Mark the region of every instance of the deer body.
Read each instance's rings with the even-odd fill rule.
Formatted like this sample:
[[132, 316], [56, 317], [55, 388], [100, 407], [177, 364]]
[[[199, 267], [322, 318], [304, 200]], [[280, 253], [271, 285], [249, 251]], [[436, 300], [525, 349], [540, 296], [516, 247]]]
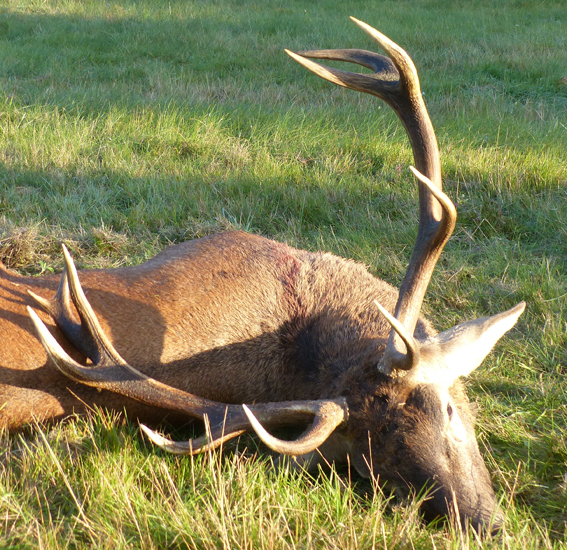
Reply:
[[[355, 366], [367, 365], [375, 368], [385, 348], [390, 325], [376, 313], [375, 299], [393, 310], [398, 292], [391, 286], [369, 274], [363, 265], [328, 254], [302, 251], [264, 238], [241, 232], [229, 232], [169, 247], [145, 264], [126, 268], [81, 271], [81, 282], [103, 328], [123, 357], [148, 375], [167, 384], [213, 400], [228, 403], [245, 403], [325, 398], [338, 396], [342, 375]], [[55, 277], [22, 277], [3, 270], [0, 279], [0, 334], [14, 345], [2, 347], [0, 387], [0, 424], [14, 429], [35, 419], [56, 419], [84, 410], [84, 402], [123, 410], [125, 399], [107, 392], [102, 393], [69, 380], [51, 363], [36, 336], [25, 307], [34, 303], [26, 290], [50, 298], [59, 284]], [[137, 401], [127, 400], [126, 411], [155, 424], [169, 414], [157, 408], [149, 413]], [[424, 321], [420, 325], [422, 336], [434, 334]]]

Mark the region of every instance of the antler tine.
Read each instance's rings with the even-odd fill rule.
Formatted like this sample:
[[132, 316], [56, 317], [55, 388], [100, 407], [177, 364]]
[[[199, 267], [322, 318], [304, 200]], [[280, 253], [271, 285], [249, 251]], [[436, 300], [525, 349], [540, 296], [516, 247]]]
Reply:
[[380, 361], [379, 368], [386, 373], [390, 372], [392, 368], [396, 368], [404, 370], [408, 370], [418, 364], [420, 359], [420, 349], [419, 342], [406, 329], [400, 321], [393, 316], [375, 299], [374, 303], [393, 329], [402, 340], [406, 347], [406, 353], [397, 358], [400, 364], [395, 367], [391, 366], [391, 358], [386, 364], [383, 359]]
[[[153, 438], [148, 427], [144, 430], [152, 440], [170, 452], [193, 454], [217, 447], [224, 442], [254, 428], [241, 405], [219, 403], [176, 389], [147, 376], [130, 365], [121, 357], [103, 331], [81, 287], [76, 269], [68, 251], [64, 248], [67, 277], [62, 278], [62, 284], [69, 284], [71, 297], [84, 326], [96, 348], [96, 352], [92, 358], [94, 367], [86, 367], [73, 360], [62, 348], [36, 313], [28, 306], [28, 311], [36, 327], [40, 339], [49, 356], [58, 368], [71, 379], [97, 388], [109, 390], [145, 403], [181, 413], [204, 420], [210, 427], [210, 435], [184, 443], [174, 445], [156, 434]], [[302, 438], [313, 441], [314, 448], [320, 444], [321, 425], [326, 426], [329, 434], [337, 425], [336, 418], [347, 419], [348, 409], [344, 397], [332, 400], [302, 401], [257, 404], [250, 406], [256, 416], [268, 426], [277, 427], [305, 421], [309, 416], [315, 416], [313, 421], [315, 436]], [[328, 410], [334, 410], [335, 414], [330, 421]], [[329, 429], [330, 422], [335, 422], [333, 427]]]
[[56, 294], [54, 295], [52, 299], [46, 299], [36, 294], [28, 289], [28, 293], [40, 308], [47, 313], [58, 322], [59, 319], [64, 319], [73, 322], [73, 317], [71, 311], [69, 287], [67, 280], [67, 269], [64, 267]]
[[351, 16], [350, 19], [360, 28], [365, 32], [386, 52], [396, 67], [398, 71], [401, 83], [407, 88], [410, 95], [420, 95], [421, 93], [417, 71], [413, 62], [407, 53], [398, 45], [386, 36], [367, 24]]
[[[363, 30], [387, 53], [389, 57], [362, 50], [339, 49], [335, 50], [317, 50], [294, 53], [284, 50], [297, 62], [320, 77], [333, 83], [357, 91], [375, 95], [390, 105], [403, 123], [409, 137], [418, 170], [428, 177], [441, 189], [440, 165], [436, 138], [424, 104], [416, 69], [409, 55], [400, 47], [384, 35], [363, 22], [351, 17], [354, 22]], [[356, 63], [374, 70], [374, 74], [362, 74], [340, 70], [320, 65], [306, 58], [324, 59]], [[427, 211], [433, 209], [434, 218], [439, 220], [440, 212], [434, 201], [429, 200]], [[420, 217], [424, 214], [422, 209]]]
[[[335, 84], [357, 91], [376, 95], [388, 103], [394, 99], [396, 90], [399, 86], [399, 74], [395, 66], [389, 58], [369, 51], [356, 49], [318, 50], [294, 52], [285, 49], [284, 51], [297, 62], [318, 76]], [[374, 74], [363, 74], [327, 67], [311, 61], [307, 58], [349, 62], [358, 64], [374, 71]]]
[[[392, 106], [397, 96], [397, 91], [399, 87], [399, 75], [395, 66], [389, 58], [369, 51], [354, 49], [318, 50], [295, 52], [285, 49], [284, 51], [294, 60], [318, 76], [330, 82], [353, 90], [378, 96]], [[321, 65], [307, 58], [322, 59], [355, 63], [373, 70], [375, 74], [364, 74], [341, 70]]]
[[421, 95], [417, 71], [413, 62], [404, 50], [386, 36], [367, 24], [353, 17], [349, 18], [373, 39], [388, 55], [388, 57], [364, 50], [352, 49], [302, 51], [297, 53], [304, 57], [356, 63], [374, 71], [375, 75], [363, 75], [324, 67], [324, 73], [320, 74], [316, 64], [307, 64], [286, 50], [294, 59], [323, 78], [340, 85], [359, 91], [376, 95], [390, 104], [396, 111], [403, 106], [398, 104], [400, 97], [400, 88], [405, 88], [409, 96], [416, 97]]
[[144, 375], [132, 367], [120, 356], [104, 333], [93, 310], [88, 301], [80, 284], [77, 271], [73, 261], [65, 245], [62, 245], [66, 272], [71, 296], [80, 318], [88, 334], [93, 341], [98, 357], [96, 358], [91, 357], [94, 363], [99, 363], [102, 367], [106, 364], [114, 364], [121, 365], [125, 370], [129, 371], [135, 376], [146, 377]]
[[28, 312], [33, 321], [41, 341], [49, 356], [62, 373], [74, 381], [101, 389], [105, 389], [153, 405], [183, 413], [199, 418], [203, 418], [205, 414], [217, 416], [225, 413], [225, 405], [201, 398], [166, 385], [143, 374], [126, 363], [112, 346], [113, 355], [116, 361], [109, 355], [101, 355], [100, 363], [90, 367], [86, 367], [78, 363], [67, 354], [56, 340], [36, 313], [28, 305]]
[[[351, 17], [352, 21], [371, 37], [387, 54], [388, 58], [360, 50], [326, 50], [303, 52], [299, 55], [288, 52], [294, 59], [319, 76], [336, 84], [374, 95], [387, 102], [396, 112], [404, 126], [411, 144], [416, 167], [414, 173], [418, 179], [420, 211], [418, 233], [411, 258], [400, 291], [394, 314], [409, 335], [413, 335], [426, 291], [438, 258], [455, 225], [456, 213], [453, 205], [442, 191], [440, 160], [436, 137], [423, 100], [416, 68], [408, 54], [388, 38], [365, 23]], [[393, 327], [382, 365], [387, 370], [397, 368], [406, 370], [412, 368], [418, 355], [405, 349], [398, 332]], [[351, 73], [321, 66], [305, 57], [353, 62], [375, 70], [373, 75]]]
[[106, 389], [151, 404], [174, 410], [200, 418], [205, 414], [218, 413], [224, 417], [225, 405], [211, 401], [177, 390], [147, 376], [130, 365], [121, 357], [103, 331], [97, 318], [81, 287], [75, 265], [67, 249], [63, 246], [65, 265], [67, 276], [62, 278], [62, 284], [68, 283], [71, 297], [85, 330], [95, 347], [95, 353], [89, 357], [94, 363], [94, 367], [86, 367], [73, 360], [62, 348], [32, 309], [28, 307], [28, 311], [33, 320], [43, 345], [56, 366], [68, 377], [78, 382], [102, 389]]
[[[296, 52], [296, 55], [307, 58], [349, 62], [358, 64], [374, 71], [374, 75], [365, 75], [376, 80], [380, 77], [386, 80], [391, 80], [393, 84], [397, 84], [399, 77], [396, 67], [388, 57], [370, 51], [359, 49], [330, 49], [328, 50], [309, 50]], [[352, 73], [348, 72], [345, 74], [356, 75], [360, 73]], [[286, 49], [286, 53], [293, 54]]]
[[320, 409], [311, 426], [300, 438], [292, 441], [286, 441], [277, 438], [268, 433], [262, 425], [256, 418], [253, 412], [245, 405], [242, 406], [255, 432], [266, 445], [272, 450], [279, 453], [294, 456], [302, 455], [314, 450], [327, 440], [331, 433], [341, 424], [346, 420], [344, 407], [329, 401], [320, 404]]
[[141, 423], [140, 428], [152, 442], [163, 450], [169, 453], [179, 455], [196, 455], [203, 452], [207, 452], [216, 449], [226, 442], [245, 433], [247, 430], [243, 429], [225, 433], [224, 428], [219, 428], [215, 430], [209, 430], [207, 434], [201, 437], [186, 441], [177, 442], [163, 436]]
[[[57, 325], [63, 332], [75, 348], [88, 357], [92, 358], [97, 355], [97, 350], [92, 339], [88, 333], [80, 323], [76, 322], [72, 310], [68, 280], [67, 266], [65, 264], [56, 294], [51, 299], [47, 299], [40, 296], [28, 289], [27, 292], [35, 302], [37, 306], [51, 316]], [[66, 245], [61, 245], [64, 249]]]

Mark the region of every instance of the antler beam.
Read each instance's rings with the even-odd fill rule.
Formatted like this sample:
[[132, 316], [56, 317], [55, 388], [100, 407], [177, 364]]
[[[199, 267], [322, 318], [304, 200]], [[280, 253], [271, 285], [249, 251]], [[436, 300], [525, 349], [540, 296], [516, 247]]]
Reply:
[[[454, 229], [456, 220], [456, 211], [450, 200], [442, 192], [441, 172], [437, 140], [423, 98], [416, 69], [411, 59], [404, 50], [381, 33], [363, 22], [351, 17], [352, 21], [371, 37], [386, 53], [388, 57], [362, 50], [317, 50], [294, 53], [286, 51], [293, 59], [320, 77], [336, 84], [353, 90], [372, 94], [389, 104], [397, 114], [406, 129], [411, 144], [416, 167], [414, 173], [418, 179], [420, 210], [418, 233], [411, 258], [400, 291], [394, 314], [409, 334], [413, 335], [427, 288], [437, 261], [444, 246]], [[396, 330], [392, 329], [388, 346], [383, 362], [387, 370], [399, 369], [408, 370], [415, 366], [413, 359], [417, 355], [408, 353]], [[375, 74], [362, 74], [325, 67], [311, 61], [307, 58], [352, 62], [373, 70]]]

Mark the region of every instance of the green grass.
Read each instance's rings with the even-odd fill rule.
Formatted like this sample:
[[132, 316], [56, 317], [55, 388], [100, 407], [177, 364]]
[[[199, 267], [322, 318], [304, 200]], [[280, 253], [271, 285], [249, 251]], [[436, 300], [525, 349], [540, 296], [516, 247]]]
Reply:
[[[32, 275], [61, 269], [60, 242], [70, 243], [81, 267], [129, 265], [144, 261], [169, 244], [236, 226], [311, 250], [325, 250], [366, 263], [375, 274], [398, 286], [403, 276], [416, 231], [416, 188], [407, 168], [412, 161], [407, 139], [393, 112], [374, 98], [339, 89], [305, 72], [283, 53], [283, 48], [375, 47], [346, 17], [351, 14], [373, 25], [405, 48], [415, 61], [439, 141], [446, 190], [458, 206], [459, 222], [432, 280], [424, 308], [439, 330], [466, 319], [495, 313], [526, 299], [528, 307], [515, 330], [506, 336], [469, 383], [470, 397], [480, 405], [478, 435], [507, 517], [507, 536], [486, 546], [513, 548], [559, 547], [567, 542], [567, 259], [567, 13], [563, 2], [510, 1], [291, 1], [7, 0], [0, 1], [0, 256], [6, 264]], [[225, 453], [191, 460], [164, 456], [141, 439], [136, 428], [99, 414], [66, 426], [3, 436], [0, 446], [0, 546], [24, 548], [131, 547], [219, 547], [456, 548], [481, 545], [472, 538], [415, 521], [417, 505], [395, 500], [343, 472], [313, 478], [284, 472], [271, 473], [266, 455]]]
[[[40, 428], [25, 436], [4, 438], [4, 461], [11, 465], [2, 475], [2, 524], [5, 544], [20, 547], [79, 548], [267, 548], [319, 547], [343, 549], [372, 548], [445, 548], [458, 549], [478, 546], [476, 538], [451, 529], [444, 531], [438, 526], [425, 527], [419, 519], [419, 497], [408, 504], [368, 482], [352, 483], [346, 475], [332, 471], [315, 478], [287, 470], [272, 471], [270, 459], [256, 455], [254, 442], [247, 440], [226, 452], [179, 459], [158, 452], [139, 436], [131, 425], [117, 427], [117, 418], [98, 412], [90, 418], [77, 420], [64, 428], [55, 428], [48, 432]], [[511, 548], [538, 548], [542, 545], [553, 546], [544, 529], [536, 524], [526, 525], [528, 513], [519, 511], [507, 500], [502, 504], [508, 511], [509, 532], [503, 538]], [[497, 541], [491, 546], [500, 547], [503, 541]]]

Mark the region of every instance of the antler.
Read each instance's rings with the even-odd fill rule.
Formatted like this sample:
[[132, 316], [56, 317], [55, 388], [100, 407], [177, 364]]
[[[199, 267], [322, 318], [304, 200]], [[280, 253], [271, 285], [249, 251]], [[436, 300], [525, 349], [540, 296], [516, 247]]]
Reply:
[[[28, 293], [34, 300], [39, 307], [49, 315], [50, 315], [72, 345], [85, 356], [90, 357], [96, 357], [97, 351], [96, 347], [90, 335], [80, 323], [76, 322], [72, 309], [68, 282], [67, 267], [65, 263], [57, 293], [51, 299], [47, 299], [40, 296], [28, 289]], [[64, 244], [63, 249], [66, 251]]]
[[[400, 291], [394, 315], [408, 335], [413, 335], [427, 288], [433, 271], [443, 247], [454, 230], [456, 219], [456, 208], [442, 191], [439, 151], [435, 134], [422, 97], [417, 72], [411, 59], [405, 51], [381, 33], [351, 16], [352, 21], [364, 31], [387, 53], [388, 57], [364, 50], [318, 50], [295, 53], [285, 50], [293, 59], [319, 76], [338, 85], [379, 97], [392, 107], [404, 125], [410, 141], [417, 170], [411, 169], [418, 179], [420, 211], [418, 233], [411, 258]], [[383, 370], [401, 369], [408, 370], [415, 366], [420, 355], [406, 351], [396, 328], [392, 328], [388, 345], [381, 363]], [[361, 74], [339, 70], [319, 65], [305, 58], [323, 59], [352, 62], [374, 70], [374, 74]]]
[[[258, 421], [271, 428], [306, 422], [310, 417], [314, 417], [312, 426], [295, 442], [281, 441], [266, 435], [261, 428], [259, 435], [266, 444], [279, 452], [295, 455], [312, 451], [325, 441], [335, 428], [347, 419], [348, 411], [345, 399], [269, 403], [244, 406], [216, 402], [176, 389], [147, 376], [130, 365], [120, 356], [104, 333], [81, 287], [76, 269], [67, 249], [64, 245], [65, 268], [56, 300], [49, 301], [30, 293], [43, 309], [71, 319], [69, 293], [81, 320], [81, 334], [88, 335], [88, 341], [80, 349], [91, 350], [89, 357], [95, 364], [91, 367], [83, 366], [72, 359], [61, 347], [35, 312], [28, 306], [28, 311], [36, 327], [40, 339], [51, 359], [64, 374], [75, 381], [97, 388], [109, 390], [145, 403], [185, 414], [205, 421], [208, 433], [204, 436], [184, 443], [175, 443], [160, 436], [145, 426], [141, 426], [150, 439], [166, 450], [178, 454], [192, 454], [216, 448], [226, 441], [243, 433], [255, 429]], [[65, 306], [53, 305], [57, 300], [61, 301]]]

